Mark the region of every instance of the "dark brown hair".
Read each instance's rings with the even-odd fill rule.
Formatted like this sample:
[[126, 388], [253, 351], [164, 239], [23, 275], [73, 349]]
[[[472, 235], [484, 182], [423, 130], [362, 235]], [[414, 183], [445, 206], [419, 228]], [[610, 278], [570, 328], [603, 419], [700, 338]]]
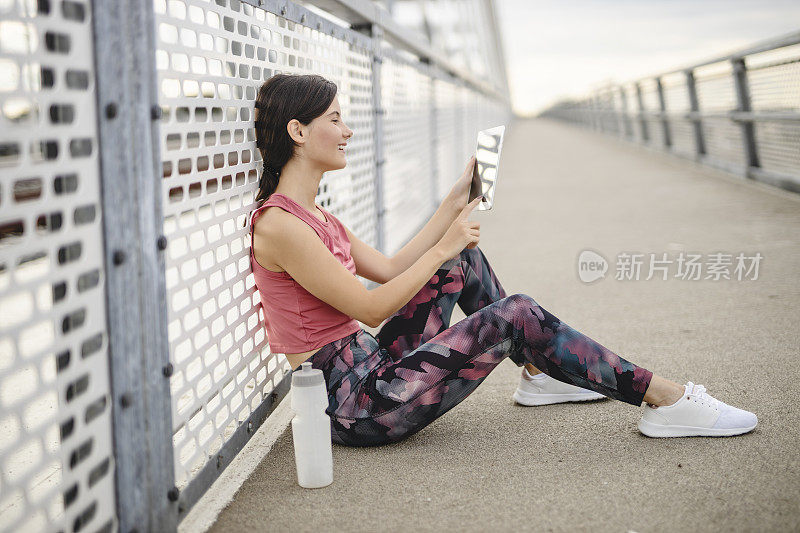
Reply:
[[266, 200], [275, 190], [279, 182], [281, 168], [293, 157], [296, 144], [287, 131], [287, 123], [296, 118], [302, 125], [307, 125], [314, 119], [320, 116], [329, 108], [337, 93], [336, 84], [319, 75], [312, 74], [304, 75], [276, 74], [263, 83], [260, 88], [255, 103], [256, 113], [255, 124], [256, 144], [262, 157], [263, 165], [256, 201]]

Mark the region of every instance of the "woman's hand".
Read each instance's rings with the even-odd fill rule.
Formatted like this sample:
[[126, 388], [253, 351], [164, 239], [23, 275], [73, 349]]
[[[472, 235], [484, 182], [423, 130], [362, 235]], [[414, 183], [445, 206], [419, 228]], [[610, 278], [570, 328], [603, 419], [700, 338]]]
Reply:
[[444, 200], [450, 202], [454, 207], [458, 211], [462, 210], [467, 204], [469, 193], [471, 187], [474, 167], [476, 158], [474, 154], [469, 160], [465, 169], [461, 177], [456, 182]]
[[466, 219], [478, 203], [482, 200], [482, 196], [478, 196], [471, 202], [463, 207], [448, 229], [436, 245], [444, 253], [447, 260], [459, 254], [465, 247], [474, 248], [478, 243], [480, 236], [480, 223]]

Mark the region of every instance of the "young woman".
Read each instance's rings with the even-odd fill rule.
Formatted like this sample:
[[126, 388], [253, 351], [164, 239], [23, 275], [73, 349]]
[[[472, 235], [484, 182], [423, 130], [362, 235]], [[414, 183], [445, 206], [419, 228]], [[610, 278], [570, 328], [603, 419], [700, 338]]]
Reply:
[[[680, 385], [620, 357], [558, 319], [526, 294], [507, 295], [483, 252], [477, 247], [481, 226], [467, 217], [480, 199], [467, 203], [474, 157], [425, 227], [391, 259], [360, 240], [332, 214], [314, 203], [323, 172], [346, 167], [346, 146], [353, 133], [343, 122], [335, 84], [320, 76], [277, 74], [261, 85], [256, 103], [255, 133], [264, 166], [251, 222], [251, 262], [263, 309], [265, 325], [272, 351], [285, 354], [294, 370], [307, 360], [323, 372], [327, 385], [333, 442], [353, 446], [379, 445], [398, 441], [418, 431], [465, 399], [506, 356], [523, 369], [520, 386], [513, 398], [519, 403], [533, 405], [609, 397], [637, 406], [647, 401], [638, 428], [650, 437], [727, 436], [750, 432], [757, 424], [757, 416], [714, 399], [697, 383]], [[450, 327], [451, 312], [457, 303], [467, 317]], [[375, 328], [388, 318], [376, 337], [363, 330], [356, 320]], [[370, 291], [355, 276], [355, 273], [381, 284]]]

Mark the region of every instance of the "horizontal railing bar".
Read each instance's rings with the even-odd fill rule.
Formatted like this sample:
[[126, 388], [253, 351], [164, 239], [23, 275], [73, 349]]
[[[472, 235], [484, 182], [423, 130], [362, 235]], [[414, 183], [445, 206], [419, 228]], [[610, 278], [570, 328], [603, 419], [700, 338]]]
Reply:
[[620, 116], [632, 118], [641, 117], [656, 118], [676, 118], [688, 120], [701, 120], [705, 118], [727, 118], [739, 122], [796, 121], [800, 121], [800, 113], [788, 112], [754, 112], [730, 111], [714, 113], [696, 112], [674, 113], [653, 111], [635, 112], [623, 112], [607, 109], [574, 108], [576, 109], [562, 108], [559, 110], [598, 115], [605, 115]]
[[420, 34], [398, 24], [386, 9], [368, 0], [309, 0], [311, 4], [353, 24], [375, 24], [383, 28], [385, 38], [393, 44], [403, 48], [417, 55], [422, 59], [427, 59], [452, 75], [463, 80], [474, 88], [486, 95], [508, 103], [510, 99], [508, 95], [471, 74], [466, 70], [452, 64], [445, 58], [426, 44], [427, 38]]
[[344, 27], [309, 10], [301, 5], [280, 0], [241, 0], [254, 7], [281, 17], [292, 22], [315, 29], [320, 32], [343, 40], [363, 49], [371, 48], [371, 38], [353, 29]]
[[800, 44], [800, 31], [794, 31], [787, 34], [759, 42], [747, 48], [699, 62], [684, 67], [662, 72], [649, 76], [640, 77], [634, 80], [618, 84], [623, 85], [641, 80], [656, 78], [681, 72], [689, 72], [701, 67], [723, 62], [728, 62], [743, 58], [746, 56], [798, 44]]
[[[733, 111], [726, 113], [733, 121], [745, 122], [772, 121], [800, 121], [800, 113], [786, 112], [754, 112]], [[706, 117], [710, 115], [702, 115]]]
[[798, 193], [800, 193], [800, 179], [794, 176], [764, 169], [759, 167], [748, 167], [747, 171], [747, 176], [753, 179], [775, 186]]

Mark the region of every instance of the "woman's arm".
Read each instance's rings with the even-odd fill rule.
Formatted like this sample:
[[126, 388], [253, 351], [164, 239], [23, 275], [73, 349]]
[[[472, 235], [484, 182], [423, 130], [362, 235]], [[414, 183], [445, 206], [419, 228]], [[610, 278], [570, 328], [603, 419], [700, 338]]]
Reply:
[[447, 259], [446, 254], [438, 246], [434, 246], [422, 253], [420, 257], [407, 269], [387, 282], [369, 291], [372, 298], [372, 304], [373, 316], [377, 322], [376, 327], [408, 303], [430, 279]]
[[261, 246], [261, 242], [268, 242], [276, 261], [293, 279], [314, 296], [342, 312], [372, 327], [377, 327], [385, 319], [404, 306], [428, 281], [447, 259], [446, 252], [439, 246], [434, 246], [423, 254], [412, 266], [386, 283], [370, 290], [354, 277], [323, 243], [313, 229], [300, 219], [288, 213], [276, 213], [278, 222], [269, 226], [258, 223], [254, 229], [257, 238], [253, 246]]

